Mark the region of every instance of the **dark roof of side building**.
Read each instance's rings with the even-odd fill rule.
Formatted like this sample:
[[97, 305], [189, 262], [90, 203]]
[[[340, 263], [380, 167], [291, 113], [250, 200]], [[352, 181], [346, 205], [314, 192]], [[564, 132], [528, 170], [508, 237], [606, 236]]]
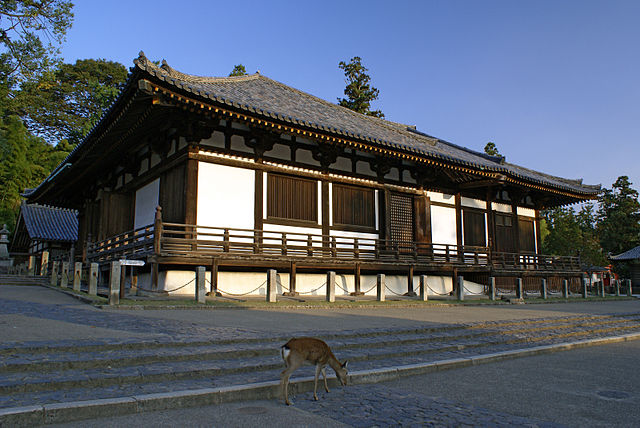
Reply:
[[611, 260], [620, 261], [633, 260], [640, 259], [640, 246], [631, 249], [625, 252], [618, 255], [612, 256], [610, 258]]
[[78, 238], [78, 211], [37, 204], [21, 204], [21, 215], [30, 238], [33, 240], [58, 241], [66, 241], [75, 242]]

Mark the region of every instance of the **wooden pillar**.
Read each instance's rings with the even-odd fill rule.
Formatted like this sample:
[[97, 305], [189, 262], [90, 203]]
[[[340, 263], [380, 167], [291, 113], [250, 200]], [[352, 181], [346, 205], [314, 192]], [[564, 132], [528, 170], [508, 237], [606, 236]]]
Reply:
[[404, 296], [414, 297], [417, 295], [414, 290], [413, 284], [414, 270], [414, 266], [410, 265], [408, 270], [407, 277], [407, 291]]
[[355, 291], [350, 293], [350, 295], [355, 296], [360, 296], [364, 294], [361, 290], [361, 272], [360, 263], [356, 263], [355, 266], [354, 279], [354, 283]]
[[[511, 203], [512, 225], [513, 229], [514, 251], [516, 254], [520, 254], [520, 244], [519, 221], [517, 212], [519, 197], [520, 199], [520, 193], [515, 191], [511, 192], [510, 191]], [[515, 262], [519, 265], [519, 256]]]
[[199, 162], [194, 159], [188, 159], [187, 162], [186, 172], [185, 195], [184, 194], [185, 202], [185, 224], [196, 225], [197, 223], [197, 205], [198, 183], [198, 168]]
[[495, 197], [496, 188], [490, 187], [487, 189], [486, 204], [487, 230], [487, 234], [488, 238], [487, 246], [491, 252], [495, 250], [495, 228], [494, 213], [492, 207], [492, 203]]
[[264, 187], [264, 172], [261, 170], [256, 170], [255, 173], [254, 207], [254, 230], [255, 252], [260, 254], [263, 241], [263, 221], [264, 193], [263, 195]]
[[213, 296], [218, 296], [222, 295], [218, 291], [218, 258], [212, 258], [211, 265], [211, 278], [210, 289], [208, 295]]
[[124, 299], [126, 296], [126, 276], [127, 266], [122, 264], [121, 269], [120, 290], [120, 297]]
[[[327, 239], [330, 234], [330, 211], [329, 209], [330, 205], [330, 186], [328, 180], [321, 180], [321, 211], [322, 233], [323, 237], [328, 237], [323, 240], [323, 246], [327, 246], [329, 245], [329, 241]], [[325, 244], [325, 239], [326, 241], [326, 245]]]
[[289, 286], [289, 290], [288, 292], [284, 292], [283, 295], [290, 296], [298, 296], [299, 294], [296, 290], [296, 263], [292, 261], [290, 264]]
[[489, 285], [488, 283], [489, 289], [489, 296], [492, 301], [495, 301], [496, 299], [496, 292], [495, 281], [495, 277], [491, 276], [489, 278]]
[[537, 208], [535, 211], [535, 229], [536, 233], [535, 237], [536, 241], [536, 254], [540, 254], [541, 252], [542, 243], [541, 238], [541, 219], [540, 212]]
[[461, 204], [461, 196], [460, 192], [456, 192], [455, 197], [456, 226], [456, 243], [458, 248], [457, 251], [458, 258], [462, 261], [464, 259], [464, 255], [462, 251], [463, 239], [462, 211]]

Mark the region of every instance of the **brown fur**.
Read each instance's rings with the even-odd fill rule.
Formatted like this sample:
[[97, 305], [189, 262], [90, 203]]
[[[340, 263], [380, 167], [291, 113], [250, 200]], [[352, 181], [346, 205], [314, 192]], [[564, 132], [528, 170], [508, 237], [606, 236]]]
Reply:
[[[325, 369], [326, 365], [332, 367], [342, 385], [347, 385], [347, 361], [340, 363], [334, 355], [328, 345], [323, 341], [319, 339], [308, 337], [290, 339], [281, 349], [281, 354], [285, 363], [286, 367], [281, 376], [281, 388], [283, 397], [287, 405], [291, 404], [288, 397], [288, 389], [289, 379], [292, 373], [306, 362], [315, 365], [314, 394], [314, 399], [319, 400], [316, 393], [319, 374], [322, 373], [326, 392], [329, 392]], [[290, 351], [285, 357], [285, 350]]]

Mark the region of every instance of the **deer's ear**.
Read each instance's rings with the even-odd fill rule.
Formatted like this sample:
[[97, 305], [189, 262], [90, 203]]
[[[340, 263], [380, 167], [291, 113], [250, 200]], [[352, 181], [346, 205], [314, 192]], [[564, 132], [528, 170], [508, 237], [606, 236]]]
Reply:
[[345, 361], [341, 366], [346, 369], [347, 367], [348, 361]]

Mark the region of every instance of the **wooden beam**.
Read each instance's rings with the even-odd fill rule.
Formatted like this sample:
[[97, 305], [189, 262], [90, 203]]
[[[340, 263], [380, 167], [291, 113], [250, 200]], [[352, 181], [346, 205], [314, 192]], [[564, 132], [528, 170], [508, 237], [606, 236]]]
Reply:
[[503, 175], [499, 175], [498, 177], [489, 179], [472, 181], [470, 182], [461, 183], [458, 187], [462, 190], [467, 189], [472, 189], [481, 187], [485, 187], [496, 186], [504, 184], [507, 178]]

